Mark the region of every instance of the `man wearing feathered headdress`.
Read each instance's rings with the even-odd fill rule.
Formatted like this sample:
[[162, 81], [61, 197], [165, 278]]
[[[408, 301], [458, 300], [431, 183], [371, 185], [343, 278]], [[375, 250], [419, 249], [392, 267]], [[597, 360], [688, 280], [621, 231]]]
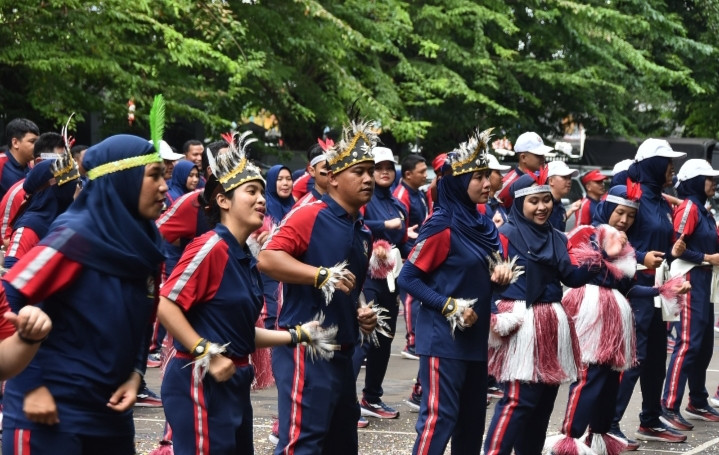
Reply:
[[358, 210], [372, 198], [374, 163], [372, 151], [378, 138], [368, 123], [354, 120], [344, 129], [342, 141], [325, 151], [330, 169], [328, 192], [321, 200], [296, 207], [286, 215], [279, 227], [271, 236], [258, 256], [260, 271], [287, 285], [287, 293], [277, 325], [282, 329], [289, 329], [323, 315], [325, 324], [338, 325], [336, 340], [339, 346], [331, 361], [305, 361], [305, 346], [275, 348], [273, 352], [273, 366], [278, 389], [279, 427], [279, 442], [274, 453], [358, 453], [357, 427], [360, 411], [356, 398], [355, 381], [352, 368], [352, 356], [360, 331], [368, 333], [374, 330], [377, 320], [372, 308], [358, 307], [359, 295], [367, 273], [371, 251], [371, 236]]

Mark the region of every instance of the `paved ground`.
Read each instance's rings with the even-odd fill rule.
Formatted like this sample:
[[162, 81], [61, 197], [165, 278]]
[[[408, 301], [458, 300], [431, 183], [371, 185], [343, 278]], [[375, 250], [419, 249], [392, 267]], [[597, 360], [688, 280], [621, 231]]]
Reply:
[[[370, 424], [367, 428], [359, 430], [360, 453], [368, 455], [397, 454], [410, 454], [416, 434], [414, 430], [417, 414], [410, 412], [404, 401], [410, 390], [417, 372], [417, 361], [403, 359], [399, 354], [404, 344], [404, 332], [401, 331], [393, 345], [393, 352], [384, 386], [386, 402], [400, 411], [400, 417], [395, 420], [370, 419]], [[695, 430], [687, 432], [688, 440], [682, 444], [642, 443], [641, 451], [650, 454], [681, 453], [686, 455], [703, 454], [719, 454], [719, 423], [711, 423], [692, 421], [695, 425]], [[271, 418], [276, 412], [276, 390], [272, 388], [268, 390], [253, 392], [252, 397], [255, 416], [255, 450], [257, 455], [268, 455], [272, 453], [273, 448], [267, 439], [271, 424]], [[162, 433], [164, 415], [162, 409], [136, 408], [135, 416], [137, 431], [137, 445], [139, 454], [146, 454], [154, 448]], [[627, 435], [633, 434], [638, 426], [638, 416], [641, 399], [640, 389], [638, 385], [622, 426]], [[549, 433], [558, 433], [565, 408], [568, 387], [564, 386], [560, 390], [549, 428]], [[712, 394], [719, 383], [719, 356], [715, 355], [707, 375], [707, 387]], [[158, 369], [148, 370], [147, 378], [151, 388], [159, 393], [160, 382]], [[363, 384], [363, 372], [358, 382], [360, 392]], [[493, 413], [493, 404], [488, 410], [488, 421]]]

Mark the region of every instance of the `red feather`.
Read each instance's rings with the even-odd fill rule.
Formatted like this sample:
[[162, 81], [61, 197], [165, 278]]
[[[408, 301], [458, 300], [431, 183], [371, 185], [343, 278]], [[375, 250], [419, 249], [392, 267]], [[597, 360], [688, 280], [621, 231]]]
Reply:
[[317, 138], [318, 143], [324, 151], [327, 151], [330, 147], [334, 146], [334, 142], [331, 138], [327, 138], [324, 142], [323, 140], [318, 138], [318, 140]]
[[221, 136], [228, 144], [232, 145], [234, 142], [234, 135], [230, 132], [226, 132], [228, 133], [222, 133]]
[[547, 167], [546, 165], [539, 169], [538, 175], [532, 172], [528, 173], [537, 184], [538, 185], [543, 185], [546, 183], [548, 174], [548, 165]]
[[635, 183], [629, 178], [627, 178], [626, 186], [627, 188], [627, 196], [629, 200], [635, 201], [639, 201], [640, 197], [641, 197], [642, 193], [641, 187], [639, 183]]

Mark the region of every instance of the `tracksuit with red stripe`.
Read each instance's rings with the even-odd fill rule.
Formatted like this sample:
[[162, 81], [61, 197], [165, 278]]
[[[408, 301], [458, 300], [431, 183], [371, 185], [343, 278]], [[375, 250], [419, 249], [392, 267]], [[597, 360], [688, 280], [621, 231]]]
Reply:
[[689, 402], [696, 408], [706, 408], [708, 395], [705, 385], [707, 369], [713, 353], [714, 341], [714, 306], [710, 299], [712, 275], [712, 266], [702, 265], [704, 254], [715, 254], [718, 250], [718, 241], [716, 225], [713, 216], [700, 204], [687, 197], [674, 213], [674, 228], [677, 238], [684, 233], [687, 250], [679, 257], [696, 265], [686, 274], [686, 278], [691, 284], [691, 290], [681, 311], [680, 321], [671, 323], [677, 334], [676, 344], [668, 366], [662, 402], [667, 409], [679, 412], [681, 402], [687, 382], [689, 386]]
[[[341, 347], [330, 361], [312, 360], [306, 357], [304, 347], [277, 346], [273, 349], [272, 362], [278, 390], [279, 426], [279, 442], [274, 454], [331, 454], [358, 453], [357, 424], [360, 414], [352, 365], [352, 357], [359, 332], [357, 317], [357, 305], [361, 288], [358, 284], [349, 295], [336, 291], [330, 303], [326, 304], [321, 290], [312, 286], [285, 283], [287, 290], [283, 307], [279, 315], [278, 326], [285, 329], [310, 321], [320, 312], [325, 316], [324, 326], [338, 325], [336, 340]], [[308, 265], [331, 267], [346, 260], [348, 269], [356, 276], [356, 283], [364, 283], [371, 252], [371, 235], [360, 216], [355, 219], [327, 194], [321, 200], [295, 208], [286, 215], [278, 229], [270, 238], [264, 248], [270, 250], [281, 250]]]
[[[64, 244], [78, 241], [69, 228], [50, 235], [42, 243], [31, 250], [2, 278], [11, 307], [16, 311], [23, 305], [42, 303], [43, 309], [53, 321], [53, 330], [26, 370], [7, 382], [4, 398], [3, 454], [69, 454], [96, 453], [125, 455], [134, 451], [134, 426], [132, 410], [117, 412], [107, 407], [108, 399], [133, 371], [144, 374], [147, 355], [148, 327], [156, 307], [157, 277], [148, 276], [144, 279], [130, 279], [108, 274], [72, 261], [57, 250]], [[60, 422], [52, 426], [30, 422], [23, 411], [24, 394], [45, 385], [55, 399]]]
[[591, 224], [597, 209], [597, 207], [600, 201], [587, 196], [583, 198], [580, 207], [576, 212], [575, 217], [575, 226], [585, 225], [589, 225]]
[[[468, 249], [459, 239], [459, 235], [449, 227], [418, 242], [408, 257], [400, 276], [400, 283], [413, 293], [416, 300], [422, 302], [417, 317], [417, 338], [416, 351], [419, 355], [419, 381], [422, 385], [422, 397], [416, 429], [418, 435], [413, 448], [413, 454], [443, 454], [451, 438], [453, 454], [480, 454], [486, 411], [487, 357], [487, 336], [489, 327], [490, 300], [492, 287], [486, 257]], [[478, 317], [477, 322], [471, 327], [455, 331], [454, 336], [442, 309], [447, 297], [471, 299], [478, 299], [473, 308]], [[433, 293], [423, 293], [423, 288], [429, 288]]]
[[30, 169], [28, 166], [21, 166], [9, 150], [7, 150], [3, 153], [0, 153], [0, 197], [3, 197], [15, 183], [25, 178]]
[[237, 368], [231, 379], [225, 382], [216, 382], [209, 373], [201, 380], [194, 375], [192, 366], [185, 367], [193, 360], [185, 347], [175, 341], [176, 355], [168, 364], [162, 384], [162, 398], [166, 416], [172, 430], [173, 449], [175, 454], [253, 453], [252, 410], [249, 393], [255, 372], [246, 357], [255, 350], [254, 338], [255, 324], [263, 304], [262, 285], [256, 262], [247, 247], [240, 244], [224, 225], [218, 224], [215, 229], [194, 240], [186, 249], [170, 277], [162, 286], [161, 295], [174, 302], [184, 311], [188, 321], [201, 337], [221, 345], [229, 343], [225, 355], [234, 361]]

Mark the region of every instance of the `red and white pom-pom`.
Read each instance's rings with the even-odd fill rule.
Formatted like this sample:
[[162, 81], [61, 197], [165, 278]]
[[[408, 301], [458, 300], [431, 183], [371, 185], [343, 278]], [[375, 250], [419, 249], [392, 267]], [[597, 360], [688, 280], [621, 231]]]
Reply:
[[490, 316], [490, 331], [501, 337], [505, 337], [514, 333], [518, 330], [522, 323], [526, 309], [526, 305], [524, 301], [501, 300], [497, 302], [498, 313]]
[[669, 314], [676, 316], [678, 315], [684, 306], [686, 301], [686, 295], [684, 294], [679, 295], [674, 289], [681, 286], [686, 282], [684, 275], [679, 275], [664, 282], [659, 288], [659, 292], [665, 305], [665, 311]]
[[596, 433], [592, 435], [590, 447], [595, 454], [600, 455], [619, 455], [627, 449], [627, 444], [622, 440], [607, 433]]
[[580, 266], [585, 266], [591, 268], [599, 267], [602, 263], [603, 259], [601, 251], [593, 248], [591, 244], [583, 243], [571, 248], [570, 255], [572, 259], [572, 262]]
[[546, 438], [543, 453], [546, 453], [554, 455], [595, 455], [591, 448], [579, 441], [563, 434], [551, 436]]
[[394, 269], [396, 264], [394, 257], [391, 253], [392, 245], [385, 240], [378, 240], [373, 243], [373, 250], [369, 265], [369, 273], [371, 278], [376, 279], [385, 279]]
[[[616, 279], [620, 279], [624, 277], [633, 277], [636, 272], [636, 258], [634, 249], [627, 240], [617, 255], [602, 262], [612, 276]], [[605, 250], [610, 242], [617, 242], [622, 234], [617, 230], [609, 225], [600, 225], [596, 230], [597, 241], [600, 246]]]

